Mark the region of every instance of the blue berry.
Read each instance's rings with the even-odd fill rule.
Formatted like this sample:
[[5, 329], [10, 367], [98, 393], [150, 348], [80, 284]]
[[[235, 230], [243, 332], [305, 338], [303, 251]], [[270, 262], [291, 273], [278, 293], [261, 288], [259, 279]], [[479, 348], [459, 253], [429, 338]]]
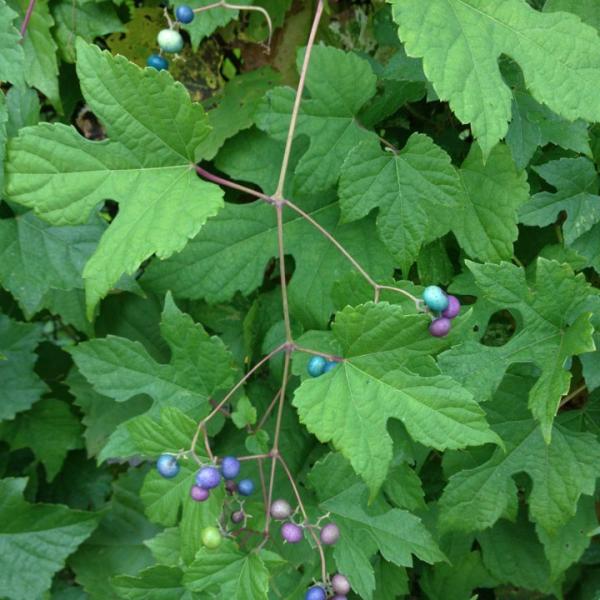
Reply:
[[307, 590], [305, 596], [305, 600], [326, 600], [327, 596], [324, 588], [320, 586], [313, 586]]
[[322, 375], [326, 366], [327, 361], [324, 357], [320, 356], [313, 356], [309, 361], [307, 366], [307, 370], [310, 376], [315, 377]]
[[194, 17], [194, 13], [191, 7], [187, 5], [181, 5], [176, 8], [175, 15], [178, 21], [182, 23], [187, 24], [193, 21]]
[[221, 480], [221, 475], [218, 469], [210, 466], [201, 468], [196, 475], [196, 484], [200, 487], [206, 489], [210, 489], [214, 488], [218, 486]]
[[326, 373], [330, 371], [336, 367], [338, 363], [335, 361], [327, 361], [327, 362], [324, 368], [323, 373]]
[[232, 480], [236, 478], [239, 474], [241, 465], [239, 461], [235, 457], [231, 456], [227, 456], [223, 458], [221, 465], [221, 472], [223, 476], [226, 480]]
[[447, 296], [441, 288], [437, 286], [427, 286], [423, 293], [423, 299], [426, 305], [433, 311], [440, 312], [444, 311], [448, 307], [449, 301]]
[[164, 52], [177, 53], [183, 49], [184, 43], [182, 36], [178, 31], [171, 29], [162, 29], [157, 36], [158, 45]]
[[160, 475], [166, 478], [173, 478], [179, 473], [180, 467], [175, 456], [168, 454], [162, 454], [158, 459], [156, 465], [158, 471]]
[[157, 54], [153, 54], [148, 57], [146, 62], [147, 66], [153, 68], [157, 70], [167, 70], [169, 65], [168, 61], [163, 57]]
[[238, 482], [238, 494], [245, 496], [250, 496], [254, 491], [254, 482], [250, 479], [243, 479]]

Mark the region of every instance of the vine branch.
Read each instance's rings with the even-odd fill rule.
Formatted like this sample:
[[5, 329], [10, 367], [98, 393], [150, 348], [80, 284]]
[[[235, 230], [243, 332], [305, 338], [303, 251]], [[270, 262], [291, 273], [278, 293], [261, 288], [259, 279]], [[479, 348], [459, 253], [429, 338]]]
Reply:
[[27, 31], [28, 26], [30, 21], [36, 4], [36, 0], [30, 0], [27, 8], [26, 13], [20, 28], [20, 32], [21, 38], [20, 43], [22, 43]]

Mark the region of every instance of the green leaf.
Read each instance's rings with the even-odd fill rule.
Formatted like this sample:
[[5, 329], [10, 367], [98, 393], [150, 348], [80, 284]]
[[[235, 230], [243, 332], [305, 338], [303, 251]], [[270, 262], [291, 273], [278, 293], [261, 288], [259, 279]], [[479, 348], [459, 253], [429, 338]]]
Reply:
[[[226, 8], [215, 7], [215, 8], [197, 14], [191, 23], [183, 25], [183, 28], [189, 32], [193, 50], [196, 51], [201, 41], [212, 34], [218, 28], [227, 25], [229, 22], [238, 18], [239, 11]], [[194, 9], [214, 4], [213, 0], [189, 0], [188, 5]], [[247, 4], [252, 4], [252, 0], [244, 3]]]
[[600, 42], [595, 29], [583, 24], [576, 16], [563, 13], [539, 13], [522, 0], [434, 0], [424, 3], [419, 0], [393, 0], [393, 17], [399, 27], [399, 34], [409, 56], [423, 58], [424, 70], [441, 100], [448, 100], [453, 111], [463, 123], [470, 123], [486, 158], [497, 142], [506, 135], [511, 115], [511, 92], [502, 78], [497, 62], [502, 54], [509, 56], [521, 67], [529, 91], [536, 100], [568, 120], [581, 118], [591, 121], [600, 121], [600, 105], [597, 100], [597, 90], [600, 83]]
[[464, 191], [462, 207], [453, 213], [453, 230], [460, 245], [469, 256], [477, 260], [494, 262], [513, 258], [513, 242], [517, 239], [518, 233], [517, 224], [518, 220], [517, 213], [519, 207], [529, 199], [529, 190], [526, 173], [517, 169], [507, 148], [502, 145], [497, 146], [489, 155], [488, 162], [484, 162], [482, 153], [478, 146], [474, 143], [468, 156], [461, 166], [460, 175]]
[[531, 519], [548, 532], [554, 533], [575, 514], [579, 498], [583, 494], [591, 495], [594, 491], [596, 478], [600, 475], [600, 445], [592, 434], [573, 431], [557, 424], [553, 426], [551, 442], [546, 444], [539, 424], [532, 420], [524, 404], [527, 391], [535, 382], [530, 376], [507, 375], [494, 400], [488, 407], [488, 416], [493, 428], [502, 437], [507, 451], [498, 450], [472, 468], [462, 470], [451, 476], [440, 500], [442, 526], [448, 530], [471, 531], [484, 529], [491, 526], [516, 503], [517, 488], [512, 476], [522, 472], [526, 472], [534, 483], [528, 499]]
[[533, 527], [522, 514], [518, 522], [513, 523], [503, 520], [496, 524], [493, 529], [480, 533], [477, 538], [482, 550], [484, 565], [495, 578], [501, 582], [529, 590], [534, 590], [553, 595], [560, 595], [560, 587], [554, 583], [551, 577], [549, 564], [544, 555], [543, 547], [537, 538]]
[[529, 202], [522, 206], [519, 214], [521, 222], [527, 225], [545, 226], [555, 222], [561, 212], [566, 212], [567, 217], [562, 226], [565, 244], [588, 259], [588, 264], [595, 266], [600, 265], [600, 257], [595, 242], [600, 232], [600, 198], [598, 194], [599, 184], [598, 177], [593, 162], [585, 157], [558, 159], [533, 168], [548, 184], [555, 188], [555, 192], [544, 191], [534, 195]]
[[409, 370], [409, 366], [429, 359], [428, 353], [436, 346], [427, 329], [427, 317], [423, 315], [405, 315], [400, 307], [384, 303], [370, 303], [354, 308], [349, 307], [337, 314], [332, 331], [340, 344], [344, 360], [329, 373], [318, 378], [303, 381], [295, 393], [293, 404], [297, 408], [301, 422], [323, 443], [330, 442], [349, 459], [354, 469], [365, 481], [374, 495], [385, 479], [392, 456], [392, 441], [386, 429], [388, 418], [400, 419], [410, 435], [419, 442], [439, 449], [456, 448], [499, 441], [486, 423], [483, 412], [469, 392], [447, 376], [435, 375], [423, 378]]
[[0, 282], [19, 302], [26, 316], [30, 318], [44, 306], [49, 304], [52, 290], [62, 290], [83, 289], [84, 285], [82, 274], [85, 264], [93, 253], [106, 227], [103, 221], [95, 215], [85, 224], [73, 226], [53, 226], [38, 218], [31, 211], [12, 219], [0, 219]]
[[235, 600], [263, 600], [267, 600], [269, 573], [259, 553], [252, 552], [248, 554], [238, 550], [234, 544], [228, 540], [223, 542], [219, 548], [212, 550], [203, 548], [198, 553], [195, 560], [185, 572], [183, 580], [186, 587], [195, 592], [203, 592], [214, 587], [220, 588], [222, 597], [226, 597]]
[[52, 481], [61, 468], [68, 451], [81, 447], [81, 425], [67, 403], [61, 400], [49, 399], [39, 400], [29, 412], [19, 414], [14, 421], [0, 424], [0, 437], [10, 444], [12, 450], [23, 448], [31, 448], [37, 459], [45, 466], [48, 483]]
[[8, 114], [7, 133], [9, 137], [15, 137], [21, 128], [37, 124], [40, 119], [40, 102], [37, 92], [33, 89], [24, 85], [13, 85], [8, 91], [6, 95], [6, 103]]
[[132, 470], [118, 478], [113, 484], [113, 494], [107, 511], [103, 516], [98, 528], [88, 540], [69, 561], [69, 566], [75, 573], [76, 579], [85, 589], [91, 600], [117, 600], [109, 579], [114, 575], [133, 575], [153, 563], [151, 554], [143, 541], [156, 535], [158, 529], [147, 520], [143, 514], [143, 506], [138, 495], [144, 472], [137, 470]]
[[518, 168], [523, 169], [528, 165], [538, 147], [551, 143], [587, 155], [591, 154], [588, 136], [587, 125], [586, 121], [578, 120], [573, 122], [557, 115], [542, 104], [538, 103], [525, 91], [513, 90], [512, 117], [506, 137], [506, 141]]
[[383, 490], [386, 495], [395, 506], [413, 511], [425, 508], [424, 495], [420, 479], [416, 472], [406, 462], [390, 468], [385, 482], [383, 486]]
[[179, 568], [166, 566], [153, 566], [141, 572], [136, 576], [119, 575], [112, 579], [112, 584], [118, 593], [120, 598], [127, 600], [191, 600], [197, 599], [201, 597], [191, 593], [184, 588], [182, 582], [183, 573]]
[[250, 401], [246, 396], [242, 396], [237, 402], [235, 410], [232, 412], [231, 417], [234, 423], [238, 429], [242, 429], [249, 425], [255, 425], [257, 418], [257, 413], [256, 408], [252, 405]]
[[0, 0], [0, 80], [16, 84], [24, 82], [23, 76], [24, 56], [23, 47], [20, 43], [20, 34], [14, 22], [18, 14], [7, 5], [5, 0]]
[[339, 188], [342, 217], [345, 222], [353, 221], [365, 216], [375, 207], [379, 207], [377, 224], [381, 238], [401, 266], [403, 273], [408, 273], [408, 269], [416, 259], [423, 244], [431, 241], [447, 231], [442, 220], [437, 217], [438, 210], [456, 208], [461, 200], [462, 190], [457, 173], [450, 161], [450, 157], [427, 136], [414, 133], [400, 153], [395, 153], [382, 150], [377, 139], [367, 139], [351, 150], [343, 164]]
[[165, 258], [181, 249], [222, 206], [222, 191], [216, 186], [198, 179], [191, 166], [197, 159], [196, 148], [209, 131], [202, 107], [192, 104], [185, 89], [166, 73], [150, 69], [140, 69], [119, 56], [115, 57], [79, 40], [77, 69], [83, 93], [89, 105], [104, 125], [110, 140], [95, 143], [84, 139], [71, 126], [45, 124], [26, 129], [10, 143], [7, 170], [7, 193], [9, 199], [34, 208], [37, 214], [56, 225], [72, 224], [86, 222], [91, 211], [105, 198], [113, 198], [120, 202], [119, 211], [84, 270], [89, 316], [97, 303], [125, 273], [133, 274], [142, 261], [155, 254], [160, 258]]
[[48, 388], [34, 371], [37, 356], [35, 350], [40, 340], [41, 329], [37, 324], [28, 324], [15, 321], [0, 313], [0, 355], [4, 357], [0, 362], [0, 380], [2, 384], [0, 388], [0, 420], [11, 419], [18, 413], [29, 409], [41, 396]]
[[[336, 183], [343, 161], [350, 150], [373, 135], [359, 125], [355, 117], [363, 106], [375, 93], [376, 77], [368, 63], [353, 53], [346, 53], [336, 48], [317, 46], [312, 51], [310, 68], [306, 78], [306, 89], [309, 95], [301, 104], [295, 135], [309, 135], [310, 145], [295, 169], [295, 186], [297, 193], [313, 193], [317, 190], [327, 190]], [[281, 141], [286, 139], [295, 93], [289, 88], [276, 88], [267, 94], [256, 115], [256, 122], [259, 127]], [[299, 51], [297, 59], [297, 65], [300, 72], [304, 51]]]
[[22, 498], [27, 479], [0, 479], [0, 585], [3, 594], [14, 600], [29, 600], [33, 597], [38, 597], [50, 588], [53, 575], [63, 567], [66, 559], [90, 535], [97, 525], [98, 516], [92, 513], [72, 510], [60, 505], [30, 504]]
[[157, 414], [161, 407], [174, 406], [186, 411], [206, 407], [209, 395], [216, 390], [227, 388], [233, 377], [232, 358], [219, 338], [209, 336], [200, 324], [195, 324], [189, 315], [181, 312], [174, 303], [171, 296], [167, 295], [161, 321], [161, 332], [171, 349], [171, 361], [167, 364], [156, 362], [141, 343], [114, 336], [84, 342], [69, 350], [79, 370], [98, 392], [119, 402], [123, 402], [139, 394], [146, 394], [154, 400], [152, 414]]
[[252, 126], [254, 114], [262, 97], [279, 79], [278, 73], [269, 68], [265, 67], [246, 73], [241, 73], [227, 83], [220, 95], [210, 97], [210, 105], [216, 105], [213, 109], [204, 104], [212, 130], [208, 136], [200, 145], [198, 150], [205, 159], [213, 159], [225, 141], [239, 132]]
[[74, 63], [76, 57], [75, 44], [78, 36], [88, 42], [92, 42], [95, 38], [115, 32], [121, 32], [125, 30], [115, 11], [114, 5], [110, 2], [88, 2], [84, 0], [62, 0], [52, 6], [52, 13], [55, 23], [54, 35], [62, 58], [65, 62]]
[[7, 104], [5, 94], [0, 92], [0, 190], [2, 190], [4, 186], [4, 169], [5, 147], [7, 136], [7, 129], [8, 113], [6, 105]]
[[[58, 110], [62, 112], [62, 105], [59, 93], [58, 77], [57, 46], [51, 33], [54, 23], [46, 0], [41, 0], [36, 3], [35, 9], [32, 13], [22, 45], [24, 52], [24, 77], [26, 82], [43, 93]], [[29, 4], [29, 0], [9, 0], [12, 8], [18, 12], [20, 17], [18, 23], [22, 22]]]
[[[247, 296], [263, 282], [265, 269], [270, 259], [277, 256], [277, 230], [276, 215], [272, 206], [258, 201], [247, 204], [227, 204], [221, 213], [209, 222], [183, 252], [167, 261], [151, 265], [143, 279], [145, 287], [162, 293], [170, 289], [177, 297], [196, 299], [202, 298], [211, 303], [232, 299], [237, 290]], [[334, 308], [330, 295], [335, 281], [351, 271], [352, 267], [345, 257], [307, 221], [290, 210], [284, 210], [284, 226], [285, 252], [294, 255], [296, 266], [289, 287], [292, 314], [309, 328], [325, 326]], [[386, 279], [393, 271], [393, 260], [376, 237], [373, 222], [369, 220], [346, 225], [340, 225], [337, 203], [331, 195], [312, 197], [297, 204], [337, 239], [375, 279]]]
[[562, 11], [575, 14], [580, 17], [582, 21], [600, 30], [600, 17], [598, 0], [547, 0], [543, 8], [544, 12], [555, 12]]
[[529, 396], [529, 406], [534, 416], [541, 424], [544, 437], [549, 443], [553, 419], [561, 397], [568, 392], [571, 374], [565, 367], [567, 360], [572, 356], [594, 350], [590, 313], [584, 309], [591, 288], [582, 275], [575, 276], [570, 266], [539, 258], [535, 264], [535, 279], [530, 283], [526, 280], [524, 270], [509, 263], [493, 264], [466, 263], [474, 276], [479, 296], [496, 309], [514, 311], [520, 320], [518, 330], [508, 342], [498, 347], [487, 346], [474, 341], [467, 341], [442, 354], [439, 359], [442, 370], [459, 380], [481, 400], [488, 399], [500, 383], [507, 368], [512, 364], [523, 362], [533, 363], [542, 371]]

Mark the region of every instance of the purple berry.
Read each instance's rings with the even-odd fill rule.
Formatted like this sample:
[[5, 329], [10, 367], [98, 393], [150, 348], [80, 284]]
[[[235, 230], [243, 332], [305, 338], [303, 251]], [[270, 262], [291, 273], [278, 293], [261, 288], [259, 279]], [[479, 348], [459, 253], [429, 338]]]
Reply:
[[233, 513], [232, 512], [231, 518], [232, 522], [236, 524], [242, 523], [245, 517], [244, 511], [240, 510]]
[[234, 481], [228, 480], [225, 483], [225, 488], [228, 494], [232, 495], [237, 492], [237, 485]]
[[179, 473], [180, 467], [175, 456], [168, 454], [162, 454], [158, 459], [156, 465], [158, 471], [160, 475], [168, 479], [173, 478]]
[[207, 500], [210, 494], [208, 490], [196, 485], [193, 485], [190, 491], [190, 495], [193, 500], [200, 502]]
[[453, 319], [459, 314], [461, 306], [460, 301], [456, 297], [452, 295], [448, 295], [448, 307], [441, 313], [442, 317], [449, 319]]
[[284, 540], [289, 543], [296, 543], [300, 542], [303, 538], [303, 531], [301, 527], [291, 522], [286, 522], [288, 523], [284, 523], [281, 529], [281, 534]]
[[335, 544], [338, 540], [340, 536], [340, 532], [338, 526], [333, 523], [329, 523], [321, 529], [320, 538], [323, 544], [327, 545], [331, 545]]
[[349, 593], [351, 588], [350, 584], [348, 580], [344, 575], [338, 573], [333, 576], [331, 580], [332, 588], [335, 593], [339, 595], [344, 596]]
[[345, 595], [336, 595], [332, 597], [331, 596], [331, 600], [347, 600], [347, 596]]
[[284, 520], [290, 517], [292, 513], [292, 509], [290, 505], [285, 499], [279, 499], [272, 502], [271, 506], [270, 511], [271, 516], [276, 520]]
[[437, 319], [436, 319], [431, 323], [429, 327], [429, 331], [433, 337], [442, 337], [446, 336], [449, 332], [451, 328], [451, 320], [448, 318], [442, 317]]
[[206, 489], [210, 489], [214, 488], [218, 486], [221, 480], [221, 475], [218, 469], [209, 465], [208, 467], [204, 467], [199, 470], [196, 476], [196, 484], [200, 487]]
[[250, 479], [244, 479], [239, 481], [237, 485], [238, 489], [238, 493], [243, 496], [250, 496], [254, 491], [254, 482]]
[[226, 480], [231, 480], [236, 478], [239, 474], [241, 466], [239, 461], [235, 457], [231, 456], [227, 456], [223, 458], [221, 465], [221, 472], [223, 476]]
[[305, 600], [326, 600], [327, 596], [326, 592], [324, 588], [320, 586], [313, 586], [308, 589], [305, 595]]

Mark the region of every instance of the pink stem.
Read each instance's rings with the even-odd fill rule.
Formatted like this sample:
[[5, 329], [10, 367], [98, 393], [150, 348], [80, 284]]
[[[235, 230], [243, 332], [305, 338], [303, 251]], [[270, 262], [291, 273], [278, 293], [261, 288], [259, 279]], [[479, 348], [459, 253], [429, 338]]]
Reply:
[[20, 31], [21, 37], [21, 42], [25, 36], [32, 14], [36, 4], [36, 0], [29, 0], [29, 2], [24, 19], [21, 25]]

